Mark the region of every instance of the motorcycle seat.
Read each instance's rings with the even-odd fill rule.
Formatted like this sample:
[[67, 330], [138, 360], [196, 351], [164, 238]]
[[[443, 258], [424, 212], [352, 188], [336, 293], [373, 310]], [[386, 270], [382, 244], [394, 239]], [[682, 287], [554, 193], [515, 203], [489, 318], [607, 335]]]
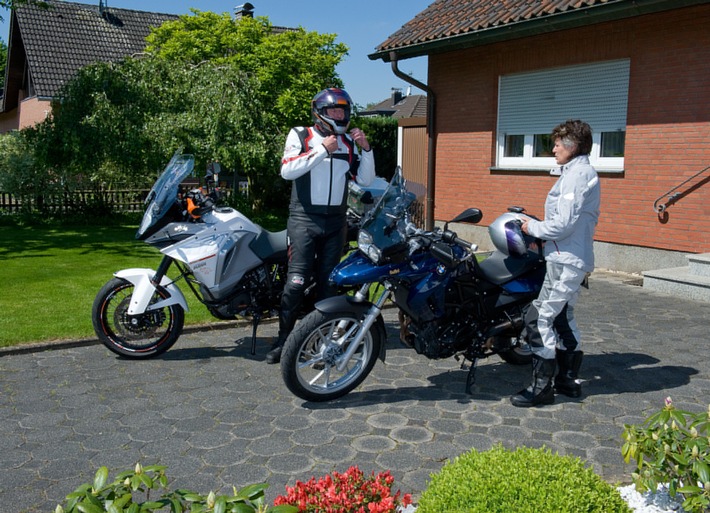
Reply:
[[262, 230], [260, 234], [251, 242], [250, 246], [253, 252], [263, 261], [278, 261], [287, 259], [288, 244], [287, 241], [287, 229], [277, 232], [271, 232], [267, 230]]
[[507, 256], [500, 252], [494, 251], [490, 256], [479, 263], [478, 267], [485, 278], [492, 283], [497, 285], [501, 285], [526, 272], [539, 264], [539, 255], [530, 251], [524, 258]]

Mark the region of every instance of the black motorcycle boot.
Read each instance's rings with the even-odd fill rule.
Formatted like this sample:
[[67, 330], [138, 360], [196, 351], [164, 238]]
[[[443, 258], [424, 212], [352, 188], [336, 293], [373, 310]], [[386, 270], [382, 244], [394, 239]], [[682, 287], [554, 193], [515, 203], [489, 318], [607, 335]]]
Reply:
[[279, 317], [279, 330], [278, 335], [270, 351], [266, 355], [265, 359], [267, 364], [275, 364], [280, 362], [282, 350], [287, 337], [295, 325], [297, 319], [293, 309], [282, 308]]
[[580, 397], [582, 392], [581, 384], [577, 380], [579, 370], [581, 366], [583, 355], [583, 351], [562, 351], [558, 350], [556, 353], [556, 358], [559, 370], [554, 383], [555, 393], [562, 394], [574, 398]]
[[284, 341], [279, 335], [274, 343], [270, 351], [266, 355], [265, 360], [267, 364], [276, 364], [280, 362], [281, 354], [283, 349]]
[[521, 407], [530, 407], [545, 404], [553, 404], [555, 399], [553, 385], [556, 363], [556, 359], [545, 359], [533, 354], [533, 375], [531, 385], [517, 394], [510, 397], [511, 402], [514, 406]]

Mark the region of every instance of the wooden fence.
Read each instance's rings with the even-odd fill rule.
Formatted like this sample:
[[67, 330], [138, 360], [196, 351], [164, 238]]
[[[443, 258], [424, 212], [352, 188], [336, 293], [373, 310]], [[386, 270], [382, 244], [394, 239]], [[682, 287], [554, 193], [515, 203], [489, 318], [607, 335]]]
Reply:
[[45, 194], [37, 196], [24, 195], [20, 196], [0, 191], [0, 212], [13, 213], [24, 211], [40, 211], [61, 214], [72, 212], [87, 207], [102, 205], [110, 206], [115, 212], [142, 212], [144, 208], [143, 201], [149, 190], [121, 189], [110, 191], [83, 190], [54, 194]]

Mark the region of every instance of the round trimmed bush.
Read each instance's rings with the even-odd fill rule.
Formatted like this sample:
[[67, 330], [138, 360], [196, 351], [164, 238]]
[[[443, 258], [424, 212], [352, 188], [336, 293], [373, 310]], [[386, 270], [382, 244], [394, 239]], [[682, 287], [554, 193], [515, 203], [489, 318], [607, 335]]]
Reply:
[[579, 458], [554, 454], [549, 449], [519, 448], [511, 453], [498, 444], [490, 450], [482, 452], [473, 450], [446, 464], [438, 474], [433, 474], [426, 490], [422, 493], [416, 513], [537, 513], [544, 512], [567, 513], [628, 513], [632, 511], [614, 487], [605, 482], [589, 468], [585, 467]]

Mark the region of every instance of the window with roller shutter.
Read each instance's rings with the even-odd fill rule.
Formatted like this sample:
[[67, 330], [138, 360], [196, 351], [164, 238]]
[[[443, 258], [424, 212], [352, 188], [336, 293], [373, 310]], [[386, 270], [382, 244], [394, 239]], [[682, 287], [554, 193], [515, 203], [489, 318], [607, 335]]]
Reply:
[[608, 171], [622, 171], [624, 166], [624, 148], [626, 125], [630, 60], [624, 59], [505, 75], [499, 77], [499, 96], [497, 134], [497, 167], [503, 169], [547, 169], [557, 165], [551, 152], [552, 144], [549, 134], [554, 127], [568, 119], [580, 119], [589, 123], [593, 131], [593, 146], [590, 160], [595, 167]]

